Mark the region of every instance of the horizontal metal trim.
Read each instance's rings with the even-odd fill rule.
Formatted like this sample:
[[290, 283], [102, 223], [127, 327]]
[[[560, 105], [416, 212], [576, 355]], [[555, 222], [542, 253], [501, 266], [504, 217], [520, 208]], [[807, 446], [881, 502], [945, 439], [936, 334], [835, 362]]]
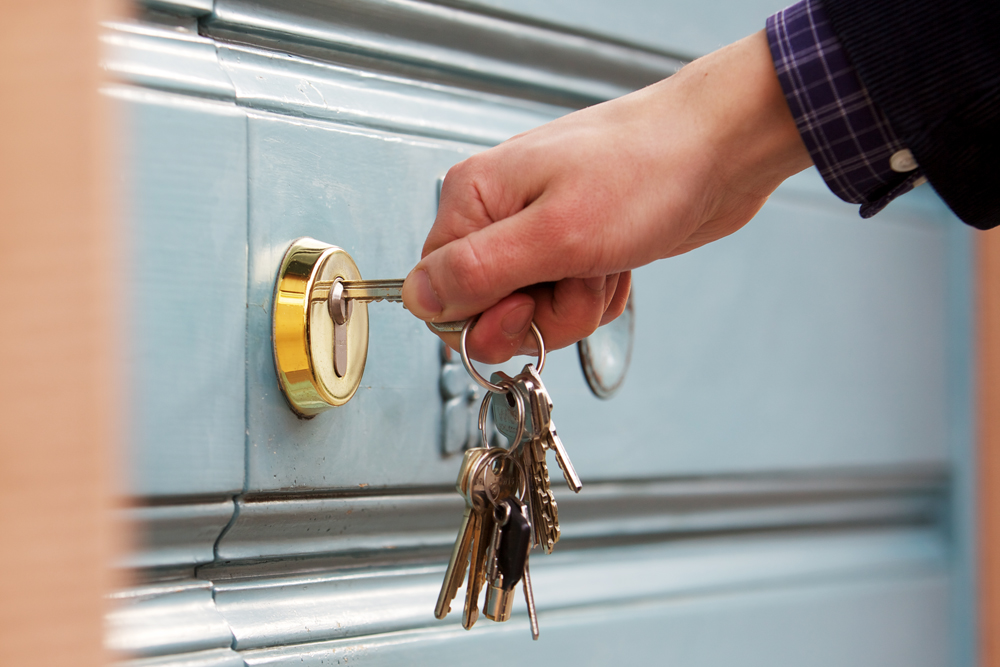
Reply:
[[246, 667], [246, 663], [242, 655], [230, 649], [215, 649], [207, 651], [203, 651], [150, 658], [129, 660], [113, 663], [117, 667]]
[[312, 61], [245, 46], [219, 45], [218, 52], [220, 65], [232, 82], [238, 104], [250, 108], [303, 117], [486, 145], [492, 145], [567, 113], [567, 108], [482, 93]]
[[[939, 468], [891, 472], [841, 472], [634, 482], [590, 483], [576, 496], [554, 481], [564, 541], [633, 538], [639, 536], [788, 529], [840, 525], [932, 523], [943, 510], [948, 479]], [[422, 493], [285, 497], [278, 495], [240, 499], [238, 517], [216, 546], [219, 559], [231, 561], [403, 549], [443, 549], [453, 543], [464, 505], [455, 491]]]
[[139, 0], [138, 4], [154, 10], [169, 12], [185, 15], [202, 16], [211, 13], [213, 4], [213, 0]]
[[[915, 665], [945, 665], [949, 631], [945, 612], [952, 582], [946, 572], [822, 583], [693, 598], [674, 598], [540, 613], [541, 640], [537, 645], [527, 638], [527, 620], [522, 617], [507, 623], [478, 622], [470, 633], [454, 622], [378, 635], [241, 651], [248, 667], [317, 667], [336, 664], [376, 666], [417, 665], [466, 665], [474, 655], [474, 665], [504, 667], [527, 657], [540, 664], [574, 665], [617, 664], [624, 655], [626, 664], [659, 665], [808, 665], [812, 667]], [[914, 634], [916, 626], [926, 630]]]
[[241, 655], [231, 649], [226, 648], [150, 658], [130, 660], [114, 663], [118, 667], [246, 667], [246, 663]]
[[[933, 529], [875, 529], [814, 534], [788, 534], [705, 538], [622, 548], [578, 550], [532, 557], [531, 568], [536, 603], [540, 611], [604, 605], [677, 596], [762, 589], [778, 585], [919, 573], [943, 573], [947, 566], [947, 548], [941, 532]], [[215, 582], [216, 605], [233, 630], [237, 650], [306, 643], [356, 636], [365, 636], [422, 627], [445, 626], [432, 615], [445, 567], [441, 565], [390, 569], [360, 568], [285, 577]], [[461, 614], [454, 610], [445, 624], [458, 624]], [[460, 591], [452, 607], [459, 610], [465, 591]], [[524, 614], [519, 604], [515, 614]]]
[[102, 65], [112, 76], [123, 82], [163, 90], [175, 91], [206, 97], [231, 100], [235, 98], [234, 86], [219, 65], [214, 41], [192, 33], [146, 24], [121, 21], [105, 23], [101, 38], [103, 50]]
[[206, 563], [214, 560], [214, 544], [232, 517], [235, 510], [235, 505], [231, 497], [223, 500], [194, 503], [160, 504], [116, 509], [116, 520], [128, 526], [128, 531], [132, 538], [132, 549], [118, 560], [118, 567], [146, 568]]
[[215, 607], [211, 582], [194, 580], [180, 580], [125, 589], [111, 596], [114, 609], [106, 615], [106, 645], [109, 651], [120, 656], [143, 657], [169, 655], [231, 647], [232, 635], [228, 625]]
[[[677, 71], [683, 62], [671, 56], [466, 10], [409, 0], [338, 0], [285, 2], [281, 0], [216, 0], [213, 13], [202, 21], [202, 34], [325, 60], [403, 72], [412, 77], [455, 82], [463, 86], [482, 87], [517, 96], [547, 99], [555, 96], [571, 106], [580, 106], [618, 96], [659, 80]], [[366, 58], [362, 64], [352, 58]]]

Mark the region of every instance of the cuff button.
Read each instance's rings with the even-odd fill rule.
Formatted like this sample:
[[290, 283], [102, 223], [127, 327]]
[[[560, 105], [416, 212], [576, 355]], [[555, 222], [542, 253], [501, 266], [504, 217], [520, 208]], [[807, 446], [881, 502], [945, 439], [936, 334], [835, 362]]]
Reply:
[[903, 149], [894, 153], [890, 159], [890, 166], [893, 171], [901, 173], [909, 172], [916, 169], [918, 165], [912, 153], [909, 149]]

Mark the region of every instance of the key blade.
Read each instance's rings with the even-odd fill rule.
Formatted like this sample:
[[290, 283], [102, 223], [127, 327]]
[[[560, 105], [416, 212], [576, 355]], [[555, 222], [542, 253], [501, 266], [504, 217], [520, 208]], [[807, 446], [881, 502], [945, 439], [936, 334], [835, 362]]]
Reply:
[[533, 364], [527, 364], [519, 377], [525, 378], [525, 384], [532, 388], [532, 403], [537, 421], [536, 427], [539, 432], [548, 428], [551, 417], [551, 413], [554, 406], [551, 398]]
[[577, 493], [582, 489], [583, 484], [572, 463], [557, 432], [554, 422], [550, 420], [549, 427], [545, 441], [548, 447], [554, 451], [558, 465], [559, 465], [570, 489]]
[[442, 322], [428, 322], [431, 328], [440, 333], [461, 333], [468, 320], [458, 320], [460, 321]]
[[[402, 302], [401, 291], [403, 282], [401, 278], [391, 280], [365, 280], [351, 281], [339, 280], [343, 288], [341, 299], [367, 303], [384, 300], [391, 302]], [[315, 282], [310, 295], [310, 302], [325, 301], [329, 298], [331, 288], [337, 281], [324, 280]]]
[[537, 641], [539, 637], [539, 629], [536, 611], [533, 594], [533, 588], [531, 582], [528, 559], [526, 559], [522, 583], [529, 617], [532, 639]]
[[494, 529], [494, 523], [491, 511], [480, 512], [478, 529], [473, 537], [473, 544], [471, 550], [465, 605], [463, 613], [463, 627], [467, 630], [471, 629], [478, 619], [479, 613], [479, 598], [486, 578], [485, 574], [486, 558], [491, 535]]
[[402, 302], [401, 292], [404, 280], [400, 279], [390, 280], [373, 280], [343, 281], [343, 298], [365, 303], [385, 300], [391, 302]]
[[450, 611], [451, 604], [456, 596], [464, 578], [470, 557], [470, 553], [473, 546], [473, 538], [479, 527], [480, 515], [470, 507], [466, 507], [462, 522], [435, 607], [435, 617], [442, 620]]

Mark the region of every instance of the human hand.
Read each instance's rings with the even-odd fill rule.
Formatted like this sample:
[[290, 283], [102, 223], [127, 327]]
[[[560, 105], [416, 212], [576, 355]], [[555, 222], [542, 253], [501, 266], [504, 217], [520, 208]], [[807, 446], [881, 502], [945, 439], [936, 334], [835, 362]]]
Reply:
[[[735, 232], [753, 216], [783, 179], [811, 165], [777, 80], [763, 30], [694, 62], [670, 78], [619, 99], [584, 109], [522, 134], [452, 167], [444, 181], [438, 215], [425, 243], [421, 259], [403, 284], [405, 306], [419, 318], [439, 323], [483, 313], [467, 339], [469, 354], [486, 363], [500, 363], [519, 351], [533, 351], [529, 325], [533, 319], [543, 332], [547, 350], [572, 344], [623, 312], [630, 288], [630, 270], [662, 258], [678, 255]], [[459, 334], [439, 334], [451, 347], [457, 347]]]

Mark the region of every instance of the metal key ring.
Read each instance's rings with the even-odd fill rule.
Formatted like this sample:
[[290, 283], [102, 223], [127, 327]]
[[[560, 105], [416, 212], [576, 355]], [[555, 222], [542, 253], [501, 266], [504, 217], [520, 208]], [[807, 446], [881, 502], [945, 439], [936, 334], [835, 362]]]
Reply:
[[[515, 403], [517, 408], [518, 422], [518, 428], [515, 434], [515, 438], [510, 447], [511, 450], [515, 449], [523, 437], [525, 432], [526, 410], [524, 403], [524, 399], [516, 387], [516, 386], [509, 382], [505, 381], [498, 385], [505, 394], [511, 394], [515, 396]], [[484, 397], [480, 407], [478, 424], [481, 435], [483, 446], [490, 447], [486, 435], [486, 421], [488, 413], [488, 409], [494, 395], [494, 392], [488, 392]]]
[[[510, 462], [514, 463], [519, 474], [518, 487], [515, 496], [520, 502], [524, 503], [528, 492], [528, 478], [525, 469], [517, 458], [511, 455], [509, 451], [500, 449], [494, 457], [491, 453], [484, 457], [484, 461], [488, 459], [488, 465], [492, 465], [498, 459], [502, 459], [503, 464]], [[489, 485], [485, 485], [484, 491], [488, 501], [496, 508], [499, 504], [497, 500], [492, 494]]]
[[[473, 366], [467, 352], [467, 336], [470, 329], [480, 317], [476, 316], [468, 320], [462, 329], [460, 349], [462, 360], [467, 370], [476, 382], [493, 393], [507, 393], [504, 388], [485, 379]], [[542, 335], [535, 323], [531, 321], [531, 330], [535, 337], [538, 349], [538, 356], [536, 372], [541, 373], [545, 363], [545, 347]]]

